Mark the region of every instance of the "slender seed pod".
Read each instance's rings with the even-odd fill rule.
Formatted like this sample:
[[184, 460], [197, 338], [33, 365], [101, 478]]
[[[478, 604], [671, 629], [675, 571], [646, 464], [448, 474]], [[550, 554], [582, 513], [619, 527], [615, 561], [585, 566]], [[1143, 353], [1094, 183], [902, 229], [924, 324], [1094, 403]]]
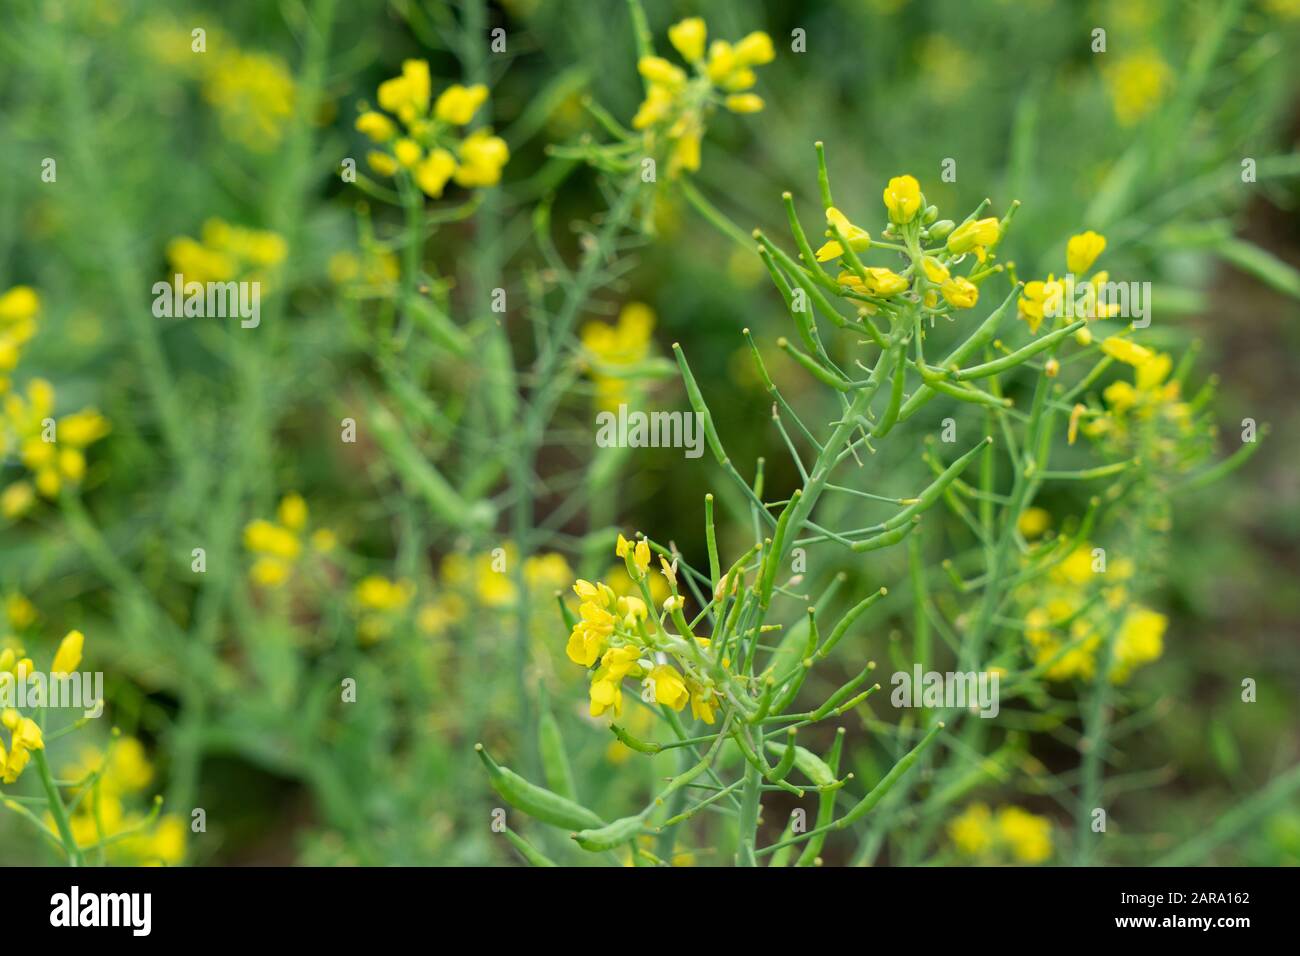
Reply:
[[835, 829], [843, 829], [851, 825], [871, 811], [879, 802], [897, 783], [900, 778], [914, 765], [921, 754], [930, 745], [945, 726], [942, 721], [932, 727], [918, 744], [894, 765], [882, 780], [856, 805], [843, 817], [835, 822]]
[[851, 679], [834, 692], [826, 701], [813, 712], [810, 718], [813, 722], [823, 719], [842, 702], [848, 698], [867, 678], [876, 666], [875, 661], [869, 661], [858, 675]]
[[920, 521], [920, 515], [914, 515], [908, 524], [902, 527], [882, 533], [872, 537], [855, 542], [851, 545], [851, 550], [859, 553], [877, 550], [896, 544], [912, 532]]
[[544, 775], [549, 788], [561, 796], [576, 801], [577, 793], [572, 770], [566, 753], [560, 728], [556, 719], [543, 695], [538, 716], [538, 732], [539, 750]]
[[887, 588], [881, 587], [880, 589], [857, 604], [846, 613], [832, 631], [825, 643], [817, 653], [818, 658], [824, 659], [844, 635], [848, 629], [861, 614], [889, 593]]
[[[827, 763], [811, 751], [788, 742], [785, 746], [776, 741], [768, 741], [765, 746], [774, 753], [782, 753], [784, 763], [784, 754], [792, 748], [794, 752], [792, 759], [793, 766], [818, 788], [832, 787], [839, 783], [834, 772]], [[794, 728], [791, 728], [791, 742]]]
[[779, 517], [773, 540], [763, 565], [763, 570], [760, 580], [760, 607], [765, 610], [769, 607], [779, 562], [782, 560], [792, 514], [797, 510], [802, 494], [802, 490], [796, 490]]
[[797, 747], [794, 742], [797, 731], [793, 726], [786, 730], [786, 744], [778, 762], [773, 768], [768, 776], [769, 780], [773, 782], [783, 781], [795, 764]]
[[883, 528], [888, 531], [898, 528], [933, 505], [948, 485], [952, 483], [978, 453], [993, 442], [992, 436], [988, 436], [949, 465], [934, 482], [929, 485], [913, 503], [883, 523]]
[[991, 376], [1023, 364], [1030, 357], [1051, 347], [1064, 338], [1086, 325], [1083, 319], [1055, 331], [1005, 356], [980, 365], [958, 369], [952, 372], [952, 378], [957, 381], [964, 381]]
[[[814, 829], [817, 833], [809, 839], [796, 863], [798, 867], [814, 866], [827, 837], [827, 830], [833, 819], [836, 796], [834, 791], [819, 793], [819, 807]], [[837, 774], [846, 730], [842, 726], [836, 730], [835, 740], [825, 762], [832, 778]]]
[[687, 362], [679, 343], [673, 343], [673, 347], [692, 409], [699, 415], [704, 427], [706, 440], [719, 463], [727, 463], [728, 459], [719, 438], [707, 405]]
[[807, 371], [824, 384], [843, 392], [851, 391], [853, 387], [848, 381], [842, 378], [812, 357], [795, 348], [786, 338], [782, 337], [777, 339], [777, 345]]
[[496, 764], [480, 742], [474, 748], [488, 771], [491, 785], [506, 801], [516, 808], [545, 823], [572, 830], [600, 827], [605, 824], [594, 812], [572, 800], [530, 782], [508, 768]]
[[613, 849], [635, 839], [641, 832], [647, 812], [643, 811], [638, 814], [622, 818], [602, 827], [583, 830], [572, 834], [572, 838], [581, 848], [593, 852], [600, 852]]

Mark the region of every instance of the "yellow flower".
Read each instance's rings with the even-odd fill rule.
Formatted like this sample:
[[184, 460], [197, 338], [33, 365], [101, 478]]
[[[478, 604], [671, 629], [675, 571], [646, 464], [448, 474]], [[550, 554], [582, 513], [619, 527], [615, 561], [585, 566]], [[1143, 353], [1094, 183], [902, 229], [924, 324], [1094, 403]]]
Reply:
[[[855, 252], [865, 251], [871, 244], [870, 236], [867, 231], [851, 223], [843, 213], [832, 205], [826, 209], [826, 216], [828, 223], [834, 226]], [[839, 241], [832, 239], [820, 247], [815, 253], [817, 261], [827, 261], [842, 256], [844, 251]]]
[[971, 856], [978, 856], [987, 851], [993, 844], [992, 815], [988, 806], [982, 803], [973, 803], [960, 815], [949, 822], [948, 831], [951, 840], [960, 853]]
[[40, 300], [38, 294], [31, 287], [20, 285], [10, 289], [0, 296], [0, 322], [6, 325], [24, 323], [34, 319], [40, 312]]
[[51, 666], [51, 673], [55, 675], [67, 675], [73, 673], [81, 663], [84, 640], [84, 636], [80, 630], [72, 630], [64, 637], [57, 651]]
[[437, 99], [434, 109], [435, 118], [460, 127], [469, 123], [479, 108], [488, 98], [488, 88], [482, 84], [465, 87], [459, 84], [454, 84], [442, 92]]
[[6, 519], [14, 519], [23, 515], [31, 508], [35, 501], [35, 495], [32, 487], [27, 481], [17, 481], [8, 485], [0, 495], [0, 511]]
[[664, 58], [656, 56], [644, 56], [638, 62], [638, 70], [641, 75], [652, 84], [656, 84], [672, 90], [686, 84], [686, 75], [682, 69]]
[[999, 220], [992, 217], [964, 223], [954, 229], [947, 239], [946, 246], [949, 252], [957, 256], [973, 250], [979, 250], [995, 244], [998, 240], [1000, 233]]
[[752, 93], [743, 93], [728, 95], [724, 102], [727, 109], [733, 112], [745, 114], [759, 112], [764, 108], [765, 103], [761, 97]]
[[1115, 336], [1111, 336], [1102, 341], [1101, 346], [1103, 353], [1132, 366], [1139, 367], [1152, 358], [1155, 353], [1127, 339]]
[[484, 129], [475, 131], [461, 143], [459, 154], [460, 164], [453, 174], [456, 182], [463, 187], [483, 187], [495, 185], [500, 179], [501, 168], [509, 161], [509, 151], [505, 141]]
[[649, 677], [653, 683], [655, 699], [660, 704], [668, 706], [678, 711], [682, 710], [686, 705], [689, 699], [689, 692], [679, 672], [670, 665], [663, 664], [657, 666], [651, 670]]
[[306, 525], [308, 518], [308, 508], [304, 499], [298, 493], [290, 493], [282, 498], [277, 511], [277, 517], [280, 524], [291, 531], [296, 532], [302, 531]]
[[688, 681], [692, 714], [693, 718], [703, 721], [707, 724], [713, 724], [715, 720], [715, 711], [717, 707], [717, 701], [711, 689], [707, 689], [693, 681]]
[[393, 176], [399, 168], [397, 161], [389, 154], [373, 150], [367, 153], [367, 161], [370, 167], [377, 173], [384, 176]]
[[1084, 405], [1077, 402], [1073, 407], [1070, 414], [1067, 437], [1069, 446], [1076, 442], [1080, 420], [1088, 408]]
[[1062, 285], [1050, 276], [1047, 281], [1036, 280], [1026, 283], [1018, 302], [1018, 312], [1020, 317], [1025, 320], [1032, 335], [1036, 334], [1046, 315], [1060, 315], [1064, 291]]
[[929, 281], [934, 284], [941, 285], [950, 279], [950, 271], [933, 256], [923, 256], [922, 261], [922, 270]]
[[610, 679], [594, 679], [589, 688], [589, 712], [592, 717], [600, 717], [608, 710], [612, 708], [615, 717], [621, 716], [623, 705], [623, 698], [620, 682]]
[[1032, 507], [1025, 510], [1018, 519], [1017, 527], [1020, 533], [1027, 539], [1033, 539], [1041, 536], [1051, 526], [1051, 516], [1044, 508]]
[[672, 45], [688, 63], [693, 63], [703, 58], [707, 35], [707, 28], [704, 20], [699, 17], [691, 17], [682, 20], [668, 28], [668, 36]]
[[283, 584], [289, 573], [289, 567], [284, 561], [271, 557], [260, 557], [254, 563], [250, 571], [250, 575], [253, 581], [260, 586], [273, 588]]
[[906, 279], [887, 268], [875, 267], [869, 267], [864, 270], [866, 275], [866, 291], [870, 294], [882, 297], [888, 297], [906, 291], [910, 285]]
[[380, 575], [370, 575], [359, 582], [354, 591], [354, 597], [358, 605], [364, 610], [388, 612], [402, 609], [411, 599], [414, 589], [409, 581], [392, 581]]
[[1163, 636], [1168, 624], [1167, 616], [1139, 605], [1126, 615], [1116, 637], [1114, 649], [1114, 663], [1109, 677], [1113, 682], [1120, 683], [1126, 681], [1134, 668], [1158, 659], [1163, 651]]
[[607, 645], [609, 636], [613, 633], [616, 620], [609, 610], [592, 601], [585, 601], [579, 608], [580, 620], [574, 625], [566, 646], [566, 654], [573, 662], [585, 667], [590, 667], [600, 656]]
[[37, 611], [34, 605], [24, 595], [17, 593], [12, 593], [5, 601], [5, 612], [11, 626], [18, 630], [23, 630], [34, 622], [37, 616]]
[[3, 761], [3, 774], [0, 778], [0, 782], [7, 784], [15, 783], [29, 761], [31, 751], [44, 749], [44, 743], [40, 727], [29, 718], [18, 716], [16, 711], [5, 711], [5, 726], [11, 730], [11, 739], [9, 753]]
[[401, 166], [409, 169], [415, 166], [421, 159], [422, 151], [418, 143], [408, 138], [401, 138], [393, 145], [394, 155], [397, 161]]
[[456, 171], [457, 167], [454, 157], [447, 150], [439, 148], [432, 151], [415, 169], [416, 183], [424, 193], [432, 198], [437, 198], [441, 196], [447, 182]]
[[430, 76], [427, 60], [405, 60], [402, 75], [383, 82], [378, 89], [379, 104], [385, 110], [396, 115], [408, 124], [427, 110], [430, 94]]
[[883, 200], [892, 221], [899, 224], [905, 224], [911, 221], [920, 209], [921, 193], [918, 181], [909, 174], [891, 178], [883, 193]]
[[1085, 275], [1106, 247], [1106, 239], [1101, 235], [1093, 231], [1089, 230], [1071, 237], [1067, 244], [1067, 265], [1068, 271], [1078, 277]]
[[1035, 815], [1014, 806], [1007, 806], [999, 810], [997, 823], [1000, 836], [1009, 846], [1014, 857], [1022, 863], [1042, 863], [1052, 855], [1051, 823], [1047, 818]]
[[676, 100], [675, 96], [667, 87], [660, 84], [651, 84], [647, 90], [646, 97], [640, 106], [632, 121], [633, 128], [640, 130], [656, 124], [667, 118], [671, 112]]
[[245, 526], [244, 541], [247, 548], [252, 551], [264, 553], [277, 557], [291, 560], [297, 557], [301, 549], [301, 545], [297, 537], [289, 530], [262, 519], [257, 519]]
[[635, 546], [619, 533], [616, 548], [616, 555], [626, 560], [630, 552], [632, 558], [632, 562], [642, 576], [648, 571], [651, 559], [651, 552], [647, 541], [643, 539], [636, 542]]
[[945, 300], [953, 307], [957, 309], [971, 309], [978, 301], [978, 288], [964, 277], [954, 277], [944, 282], [940, 290]]
[[620, 597], [617, 604], [617, 610], [626, 626], [634, 629], [636, 621], [646, 619], [649, 612], [643, 600], [638, 597], [629, 595]]
[[1164, 98], [1173, 80], [1172, 71], [1159, 55], [1151, 50], [1142, 50], [1120, 58], [1104, 71], [1103, 75], [1116, 117], [1122, 126], [1133, 126], [1151, 112]]
[[366, 111], [357, 118], [355, 128], [376, 143], [383, 143], [393, 139], [397, 132], [396, 125], [384, 114], [374, 111]]
[[754, 66], [763, 65], [772, 61], [776, 55], [770, 35], [762, 31], [753, 31], [740, 40], [734, 47], [734, 55], [737, 62], [743, 66]]

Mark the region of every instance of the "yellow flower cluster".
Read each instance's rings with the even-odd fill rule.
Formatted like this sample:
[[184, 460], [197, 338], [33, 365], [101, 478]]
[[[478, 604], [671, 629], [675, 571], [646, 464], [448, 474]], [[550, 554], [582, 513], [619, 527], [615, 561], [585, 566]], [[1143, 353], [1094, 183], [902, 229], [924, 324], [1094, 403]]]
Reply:
[[958, 816], [949, 822], [948, 833], [955, 848], [963, 855], [987, 860], [1008, 859], [1019, 863], [1036, 864], [1045, 862], [1051, 857], [1053, 848], [1051, 820], [1034, 814], [1013, 805], [1002, 806], [994, 813], [986, 804], [977, 802], [970, 805]]
[[1123, 126], [1131, 128], [1151, 113], [1165, 98], [1172, 84], [1173, 74], [1170, 68], [1155, 50], [1146, 49], [1122, 56], [1104, 70], [1103, 78], [1117, 121]]
[[506, 142], [486, 129], [479, 129], [463, 136], [460, 128], [468, 125], [489, 95], [483, 84], [467, 87], [454, 83], [432, 99], [429, 65], [426, 60], [405, 60], [401, 75], [382, 82], [377, 91], [378, 106], [385, 112], [366, 110], [358, 117], [355, 128], [384, 149], [368, 152], [368, 163], [379, 175], [394, 176], [401, 172], [412, 179], [422, 192], [435, 199], [441, 196], [449, 180], [465, 188], [491, 187], [500, 181], [501, 170], [510, 158]]
[[18, 286], [0, 296], [0, 418], [0, 460], [12, 454], [32, 473], [32, 481], [22, 480], [9, 483], [0, 494], [0, 515], [11, 520], [21, 517], [34, 505], [37, 493], [48, 499], [56, 498], [65, 483], [79, 484], [86, 471], [85, 448], [109, 433], [109, 423], [92, 407], [55, 419], [56, 394], [52, 384], [41, 378], [30, 379], [22, 393], [13, 390], [8, 373], [15, 370], [21, 357], [21, 348], [36, 334], [41, 305], [39, 297], [30, 287]]
[[[623, 713], [622, 683], [625, 677], [642, 680], [651, 688], [655, 702], [681, 712], [689, 702], [694, 718], [713, 724], [718, 703], [709, 679], [693, 674], [690, 663], [676, 657], [681, 668], [654, 660], [658, 651], [649, 629], [662, 630], [662, 624], [651, 614], [643, 597], [618, 594], [606, 584], [579, 579], [572, 587], [579, 599], [578, 618], [567, 641], [566, 653], [571, 661], [591, 670], [589, 695], [591, 716], [599, 717], [610, 711], [615, 718]], [[624, 559], [630, 578], [639, 585], [646, 582], [652, 551], [644, 538], [634, 544], [619, 534], [615, 554]], [[672, 585], [674, 570], [661, 559], [663, 575]], [[707, 646], [707, 640], [699, 639], [701, 646]]]
[[404, 579], [392, 580], [380, 575], [369, 575], [361, 580], [354, 589], [353, 600], [358, 616], [358, 636], [362, 644], [372, 644], [388, 636], [412, 600], [415, 590], [413, 583]]
[[172, 239], [167, 246], [166, 253], [172, 272], [181, 274], [186, 282], [221, 282], [234, 280], [259, 281], [266, 287], [268, 278], [287, 256], [287, 245], [283, 237], [274, 232], [231, 225], [217, 217], [203, 223], [200, 239], [183, 236]]
[[[187, 842], [187, 830], [183, 819], [173, 813], [156, 818], [129, 806], [134, 798], [145, 790], [154, 779], [154, 770], [140, 741], [132, 736], [117, 736], [105, 751], [93, 746], [83, 747], [77, 760], [61, 769], [61, 777], [80, 782], [74, 790], [75, 809], [69, 820], [75, 842], [82, 849], [104, 844], [106, 860], [110, 865], [175, 865], [183, 860]], [[47, 826], [57, 835], [52, 819], [47, 819]]]
[[[1119, 619], [1108, 677], [1114, 684], [1126, 681], [1134, 670], [1161, 657], [1167, 617], [1130, 600], [1126, 584], [1135, 571], [1133, 560], [1119, 557], [1104, 565], [1091, 544], [1082, 542], [1052, 568], [1044, 580], [1025, 585], [1016, 593], [1024, 608], [1025, 634], [1034, 665], [1048, 665], [1043, 675], [1049, 680], [1091, 679], [1096, 672], [1096, 657], [1104, 636], [1103, 628], [1114, 626], [1115, 618]], [[1101, 602], [1092, 600], [1100, 590]]]
[[862, 266], [856, 254], [867, 252], [873, 245], [869, 231], [854, 223], [836, 206], [826, 208], [827, 241], [813, 253], [818, 262], [840, 261], [842, 269], [836, 278], [845, 295], [866, 300], [865, 311], [873, 314], [879, 305], [912, 290], [919, 295], [926, 309], [935, 314], [972, 308], [978, 301], [978, 287], [970, 278], [953, 274], [953, 268], [971, 251], [982, 265], [1002, 235], [998, 219], [970, 220], [953, 229], [951, 222], [938, 223], [936, 208], [927, 206], [918, 181], [911, 174], [890, 178], [881, 196], [889, 219], [883, 235], [889, 238], [946, 239], [945, 246], [922, 253], [919, 242], [907, 248], [916, 260], [901, 274], [885, 267]]
[[[0, 738], [0, 783], [15, 784], [30, 761], [32, 751], [44, 749], [44, 740], [39, 726], [30, 718], [24, 716], [15, 708], [5, 708], [0, 714], [0, 724], [11, 733], [8, 749]], [[50, 670], [51, 675], [65, 675], [75, 671], [81, 662], [84, 637], [80, 631], [73, 630], [67, 634], [56, 651]], [[33, 673], [35, 665], [31, 658], [23, 656], [23, 651], [10, 646], [0, 652], [0, 673], [5, 681], [24, 681]]]
[[[519, 597], [513, 571], [518, 551], [513, 542], [505, 542], [500, 549], [475, 555], [452, 552], [443, 558], [431, 598], [419, 607], [416, 624], [422, 632], [433, 637], [440, 636], [451, 626], [465, 619], [473, 606], [508, 611], [517, 605]], [[531, 600], [540, 603], [544, 601], [553, 609], [554, 594], [573, 580], [573, 572], [563, 555], [553, 552], [543, 552], [524, 559], [521, 572]]]
[[1121, 380], [1109, 384], [1103, 392], [1103, 397], [1111, 414], [1111, 419], [1100, 419], [1084, 431], [1094, 436], [1104, 433], [1116, 421], [1131, 413], [1139, 417], [1148, 417], [1161, 411], [1180, 421], [1190, 421], [1190, 407], [1179, 401], [1181, 389], [1178, 382], [1167, 381], [1173, 367], [1171, 355], [1153, 351], [1124, 338], [1113, 336], [1102, 341], [1101, 348], [1104, 353], [1134, 369], [1134, 383]]
[[[1065, 297], [1070, 296], [1076, 300], [1071, 304], [1073, 315], [1090, 319], [1111, 317], [1118, 312], [1118, 305], [1104, 301], [1104, 287], [1109, 280], [1109, 272], [1099, 271], [1089, 278], [1084, 278], [1106, 247], [1106, 237], [1090, 230], [1073, 236], [1068, 240], [1066, 258], [1067, 278], [1059, 280], [1051, 273], [1046, 280], [1035, 280], [1027, 282], [1018, 301], [1018, 315], [1029, 327], [1031, 334], [1036, 334], [1046, 317], [1064, 317], [1067, 311]], [[1090, 341], [1090, 335], [1081, 334], [1083, 345]]]
[[629, 394], [629, 379], [618, 372], [627, 370], [644, 361], [650, 354], [655, 317], [653, 310], [643, 303], [633, 302], [622, 307], [615, 325], [597, 321], [587, 322], [581, 330], [581, 342], [589, 357], [590, 374], [595, 386], [597, 406], [607, 410], [616, 410], [619, 405], [627, 402]]
[[[277, 520], [256, 519], [245, 526], [243, 538], [246, 549], [257, 556], [250, 570], [250, 578], [257, 585], [269, 588], [279, 587], [287, 580], [295, 564], [303, 553], [302, 536], [308, 531], [309, 511], [305, 501], [297, 492], [283, 496], [277, 510]], [[310, 546], [315, 553], [324, 554], [332, 551], [336, 544], [335, 534], [327, 528], [320, 528], [310, 533]]]
[[8, 375], [17, 367], [24, 347], [36, 333], [37, 321], [41, 308], [40, 299], [36, 292], [28, 286], [15, 286], [0, 296], [0, 394], [8, 389]]
[[216, 109], [224, 133], [231, 139], [256, 152], [269, 152], [279, 145], [294, 110], [297, 97], [296, 84], [284, 60], [273, 54], [241, 50], [226, 32], [213, 28], [207, 28], [203, 51], [196, 51], [191, 29], [165, 20], [155, 20], [142, 30], [146, 46], [153, 58], [196, 79], [201, 85], [202, 97]]
[[651, 55], [643, 56], [638, 62], [638, 70], [646, 83], [646, 95], [632, 121], [634, 129], [647, 131], [652, 151], [658, 137], [668, 143], [668, 175], [698, 170], [700, 163], [700, 147], [708, 111], [718, 104], [736, 113], [754, 113], [765, 107], [762, 98], [749, 91], [757, 81], [753, 68], [773, 61], [775, 54], [771, 38], [762, 31], [752, 32], [734, 44], [721, 40], [707, 41], [707, 27], [703, 18], [691, 17], [674, 24], [668, 31], [670, 43], [695, 72], [693, 77], [679, 66], [662, 57]]
[[385, 294], [394, 287], [400, 277], [400, 265], [396, 255], [387, 250], [371, 248], [359, 254], [349, 251], [338, 252], [330, 258], [327, 269], [331, 281], [340, 286], [361, 287], [368, 290], [373, 294]]

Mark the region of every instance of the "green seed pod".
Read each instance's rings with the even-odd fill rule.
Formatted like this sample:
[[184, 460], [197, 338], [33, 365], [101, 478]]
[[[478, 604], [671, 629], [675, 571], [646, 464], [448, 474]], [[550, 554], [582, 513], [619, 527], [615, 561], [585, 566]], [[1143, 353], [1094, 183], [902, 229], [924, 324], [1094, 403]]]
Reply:
[[604, 826], [604, 822], [594, 812], [572, 800], [530, 782], [506, 767], [498, 766], [480, 743], [475, 745], [475, 749], [488, 771], [492, 786], [506, 801], [516, 808], [545, 823], [571, 830], [579, 830]]
[[632, 816], [621, 818], [607, 825], [597, 828], [585, 829], [571, 836], [583, 849], [593, 852], [599, 852], [610, 850], [629, 842], [637, 837], [643, 827], [645, 811]]
[[[837, 782], [835, 774], [827, 764], [818, 756], [805, 748], [798, 746], [793, 746], [794, 753], [792, 760], [793, 766], [817, 787], [829, 787]], [[776, 752], [790, 749], [775, 741], [767, 741], [766, 745], [769, 750]]]
[[867, 678], [876, 666], [874, 661], [869, 661], [859, 674], [843, 685], [837, 690], [819, 707], [812, 713], [810, 720], [815, 721], [823, 719], [841, 703], [847, 699]]
[[780, 515], [771, 545], [763, 563], [759, 590], [760, 608], [766, 610], [770, 602], [775, 582], [778, 566], [783, 557], [791, 516], [798, 506], [802, 494], [801, 490], [796, 490]]
[[902, 527], [879, 534], [873, 537], [858, 541], [851, 546], [851, 550], [859, 553], [877, 550], [896, 544], [905, 538], [916, 527], [920, 520], [920, 515], [914, 515], [910, 522]]
[[787, 739], [778, 762], [767, 777], [771, 782], [778, 782], [784, 780], [794, 766], [796, 758], [796, 747], [794, 743], [796, 732], [795, 727], [789, 727], [786, 732]]
[[[824, 830], [833, 820], [836, 797], [835, 791], [825, 791], [819, 794], [819, 808], [814, 830], [823, 830], [810, 838], [796, 863], [800, 867], [814, 866], [825, 841], [827, 834]], [[845, 734], [845, 727], [837, 728], [835, 740], [824, 764], [833, 779], [838, 772]]]
[[817, 658], [825, 658], [833, 648], [841, 639], [857, 618], [866, 610], [888, 594], [888, 588], [881, 587], [878, 591], [869, 596], [850, 609], [837, 624], [822, 647], [817, 653]]
[[879, 802], [896, 784], [901, 777], [914, 765], [921, 754], [930, 745], [945, 726], [943, 722], [937, 722], [913, 749], [896, 763], [881, 781], [856, 805], [843, 817], [834, 823], [836, 829], [843, 829], [851, 825], [871, 811]]
[[975, 455], [993, 442], [991, 435], [987, 437], [958, 458], [943, 471], [940, 476], [923, 491], [916, 501], [885, 522], [882, 527], [887, 531], [891, 531], [904, 525], [915, 516], [927, 509], [937, 500], [947, 486], [953, 482]]
[[564, 746], [561, 731], [558, 723], [544, 698], [541, 703], [538, 728], [539, 748], [544, 775], [548, 786], [559, 795], [572, 800], [576, 800], [577, 792], [571, 767]]

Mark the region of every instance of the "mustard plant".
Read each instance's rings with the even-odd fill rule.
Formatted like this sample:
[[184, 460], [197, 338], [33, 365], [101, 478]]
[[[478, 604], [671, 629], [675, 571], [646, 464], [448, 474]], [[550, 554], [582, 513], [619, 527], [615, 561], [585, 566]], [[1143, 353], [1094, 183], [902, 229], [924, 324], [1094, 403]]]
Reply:
[[[900, 584], [915, 610], [913, 639], [880, 645], [900, 673], [952, 660], [960, 670], [999, 676], [1002, 706], [1051, 712], [1053, 682], [1078, 680], [1086, 739], [1075, 800], [1077, 856], [1089, 859], [1088, 825], [1100, 800], [1111, 688], [1160, 654], [1165, 618], [1135, 601], [1133, 571], [1167, 527], [1160, 505], [1210, 454], [1207, 395], [1183, 399], [1191, 366], [1136, 343], [1103, 272], [1084, 279], [1105, 248], [1104, 236], [1085, 230], [1069, 242], [1070, 309], [1055, 277], [1023, 283], [998, 252], [1019, 205], [989, 217], [987, 199], [958, 222], [941, 218], [910, 174], [891, 178], [881, 194], [886, 216], [878, 231], [859, 224], [872, 214], [865, 203], [835, 204], [820, 142], [817, 179], [826, 239], [815, 250], [789, 192], [783, 196], [795, 252], [755, 230], [756, 249], [789, 313], [797, 343], [780, 337], [777, 349], [833, 396], [830, 422], [805, 421], [769, 374], [762, 347], [744, 330], [755, 365], [773, 400], [772, 420], [800, 476], [794, 488], [766, 488], [762, 464], [747, 476], [729, 454], [684, 352], [674, 346], [685, 390], [719, 469], [748, 502], [753, 534], [741, 554], [720, 554], [712, 493], [704, 499], [708, 567], [694, 568], [668, 543], [647, 535], [617, 541], [631, 587], [620, 593], [603, 582], [576, 581], [577, 611], [560, 604], [570, 629], [566, 657], [589, 671], [589, 708], [627, 748], [647, 757], [675, 753], [678, 771], [643, 806], [611, 821], [602, 820], [568, 793], [539, 788], [477, 749], [498, 792], [517, 808], [565, 829], [584, 851], [627, 849], [635, 861], [662, 864], [675, 860], [680, 832], [705, 811], [728, 815], [737, 865], [817, 863], [830, 836], [855, 829], [858, 843], [833, 852], [867, 862], [903, 816], [920, 821], [902, 853], [915, 859], [962, 796], [1007, 772], [1024, 750], [1015, 732], [996, 741], [974, 708], [928, 696], [892, 723], [868, 720], [892, 736], [891, 758], [864, 787], [842, 768], [844, 727], [820, 754], [798, 742], [822, 723], [864, 708], [881, 688], [874, 659], [847, 661], [848, 681], [808, 701], [809, 676], [859, 642], [894, 588], [840, 596], [842, 573], [814, 597], [802, 569], [805, 549], [834, 546], [854, 565], [902, 545], [908, 552], [908, 579]], [[905, 493], [884, 494], [870, 463], [887, 441], [903, 438], [906, 423], [937, 407], [945, 418], [922, 452], [932, 480]], [[1043, 862], [1054, 854], [1047, 821], [1013, 806], [1001, 810], [996, 825], [1019, 861]], [[1059, 516], [1060, 533], [1047, 530], [1054, 518], [1034, 503], [1044, 486], [1089, 481], [1099, 487], [1083, 514]], [[765, 795], [781, 791], [799, 800], [816, 794], [816, 819], [805, 825], [797, 810], [779, 838], [763, 840], [760, 823]], [[927, 566], [919, 541], [935, 508], [948, 508], [964, 528], [937, 567]], [[967, 851], [998, 845], [978, 832], [994, 818], [974, 804], [952, 833]], [[1055, 457], [1074, 447], [1081, 428], [1102, 461], [1091, 467], [1058, 467]], [[620, 722], [632, 705], [657, 710], [660, 731], [643, 740]], [[1137, 376], [1098, 387], [1117, 362]], [[740, 231], [711, 206], [707, 214], [729, 236]], [[671, 593], [656, 603], [648, 583], [660, 575]], [[853, 504], [839, 509], [818, 506], [841, 495]], [[562, 767], [551, 766], [547, 780], [569, 779]], [[628, 680], [641, 683], [639, 696], [623, 694]], [[541, 852], [527, 844], [520, 852], [537, 863]], [[1046, 587], [1061, 584], [1064, 596], [1052, 599]]]

